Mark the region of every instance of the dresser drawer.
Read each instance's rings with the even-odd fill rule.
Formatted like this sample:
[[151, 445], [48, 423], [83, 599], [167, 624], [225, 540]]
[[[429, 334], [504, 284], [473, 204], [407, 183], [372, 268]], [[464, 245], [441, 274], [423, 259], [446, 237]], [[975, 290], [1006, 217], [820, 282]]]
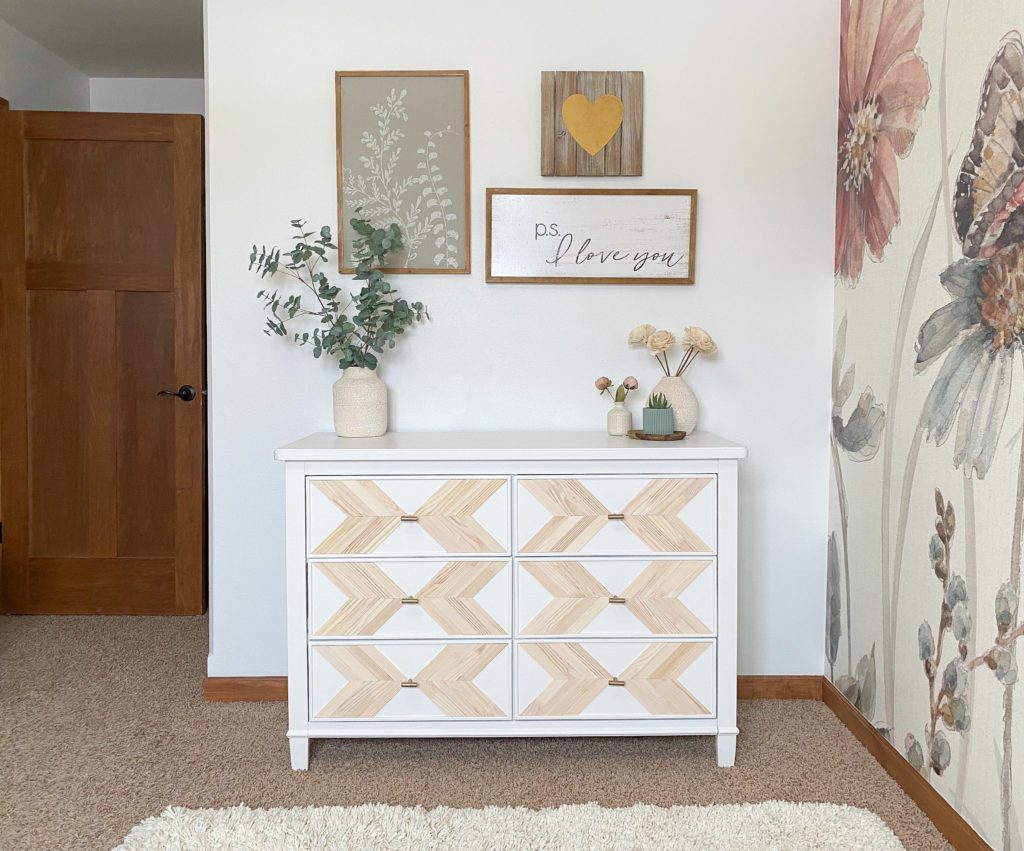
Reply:
[[316, 561], [309, 564], [309, 632], [311, 637], [441, 638], [455, 636], [509, 636], [511, 616], [511, 572], [508, 561]]
[[517, 547], [519, 552], [544, 554], [621, 555], [652, 553], [713, 554], [716, 546], [716, 481], [713, 475], [683, 477], [598, 476], [574, 478], [520, 478], [517, 483]]
[[312, 478], [307, 481], [308, 550], [311, 555], [355, 555], [406, 556], [507, 554], [509, 550], [509, 486], [507, 478]]
[[517, 645], [517, 718], [620, 718], [675, 717], [709, 718], [715, 716], [715, 641], [710, 639], [669, 642], [617, 641], [550, 642], [522, 642]]
[[375, 644], [332, 643], [311, 645], [309, 650], [310, 720], [390, 720], [498, 719], [510, 717], [511, 656], [508, 642], [454, 643], [419, 643], [390, 642]]
[[716, 630], [716, 572], [714, 559], [689, 558], [685, 559], [579, 560], [521, 560], [517, 562], [518, 612], [518, 634], [525, 636], [570, 636], [623, 637], [660, 635], [713, 636]]

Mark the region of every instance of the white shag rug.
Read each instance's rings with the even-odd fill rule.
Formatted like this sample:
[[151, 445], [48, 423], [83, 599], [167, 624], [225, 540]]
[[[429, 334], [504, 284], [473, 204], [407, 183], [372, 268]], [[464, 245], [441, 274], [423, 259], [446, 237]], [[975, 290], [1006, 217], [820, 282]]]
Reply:
[[494, 806], [478, 809], [403, 807], [372, 804], [350, 807], [324, 807], [251, 809], [245, 806], [217, 809], [189, 809], [172, 807], [134, 827], [116, 851], [434, 851], [579, 851], [662, 851], [830, 851], [904, 851], [904, 847], [880, 817], [862, 808], [832, 804], [771, 801], [757, 804], [660, 807], [642, 804], [626, 808], [607, 808], [594, 803], [537, 810]]

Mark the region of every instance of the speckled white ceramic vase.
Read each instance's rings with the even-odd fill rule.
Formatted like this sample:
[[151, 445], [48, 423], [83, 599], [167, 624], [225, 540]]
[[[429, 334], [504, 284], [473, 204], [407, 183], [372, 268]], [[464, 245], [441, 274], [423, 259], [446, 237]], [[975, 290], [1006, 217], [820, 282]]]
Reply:
[[342, 437], [375, 437], [387, 433], [388, 394], [386, 385], [373, 370], [350, 366], [333, 386], [335, 434]]
[[674, 417], [675, 430], [692, 434], [696, 429], [699, 417], [699, 404], [693, 391], [682, 377], [670, 376], [663, 376], [652, 390], [651, 395], [660, 394], [664, 395], [671, 405]]
[[607, 418], [607, 431], [610, 436], [624, 436], [632, 427], [632, 413], [625, 406], [625, 402], [613, 402], [613, 408], [608, 411]]

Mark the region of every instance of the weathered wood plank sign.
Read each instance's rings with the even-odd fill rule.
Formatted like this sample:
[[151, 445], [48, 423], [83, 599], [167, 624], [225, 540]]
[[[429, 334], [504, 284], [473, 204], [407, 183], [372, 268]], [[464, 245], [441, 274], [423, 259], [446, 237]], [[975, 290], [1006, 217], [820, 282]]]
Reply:
[[491, 283], [666, 284], [692, 284], [694, 280], [697, 190], [680, 189], [616, 190], [586, 189], [487, 189], [487, 281]]
[[556, 71], [541, 73], [541, 176], [642, 176], [643, 104], [643, 72], [597, 71]]

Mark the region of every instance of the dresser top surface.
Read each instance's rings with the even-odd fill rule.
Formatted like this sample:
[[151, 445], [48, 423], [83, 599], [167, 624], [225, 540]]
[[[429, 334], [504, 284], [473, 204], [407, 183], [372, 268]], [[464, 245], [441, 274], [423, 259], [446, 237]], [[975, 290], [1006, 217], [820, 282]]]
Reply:
[[545, 460], [649, 460], [660, 458], [671, 460], [737, 460], [747, 456], [746, 448], [710, 433], [698, 431], [680, 441], [642, 441], [593, 431], [435, 431], [431, 432], [392, 432], [376, 438], [342, 438], [328, 432], [315, 433], [277, 449], [274, 457], [286, 461], [442, 460], [484, 461], [505, 460], [526, 461]]

